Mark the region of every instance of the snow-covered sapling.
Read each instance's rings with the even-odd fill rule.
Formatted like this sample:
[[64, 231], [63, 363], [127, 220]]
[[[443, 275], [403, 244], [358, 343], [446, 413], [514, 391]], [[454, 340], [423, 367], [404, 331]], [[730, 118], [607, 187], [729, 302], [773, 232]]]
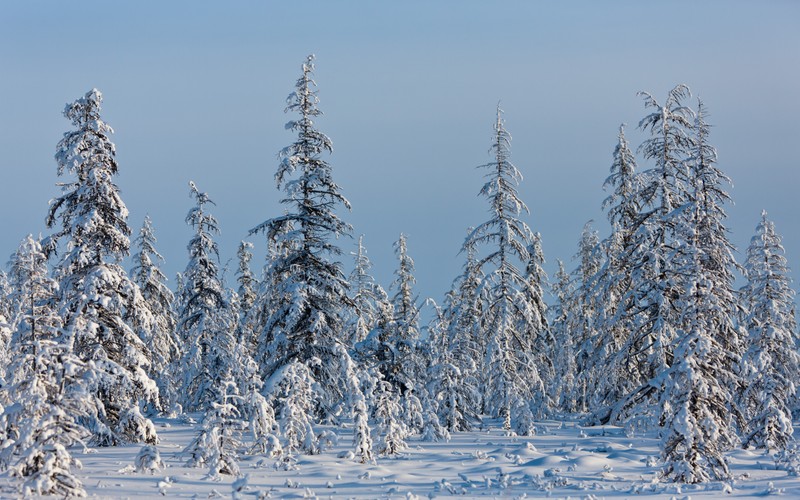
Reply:
[[379, 449], [380, 455], [394, 455], [406, 449], [407, 445], [405, 439], [408, 434], [407, 428], [402, 420], [402, 408], [399, 402], [398, 396], [389, 382], [381, 381], [379, 387], [379, 391], [375, 409], [375, 418], [377, 425], [376, 429], [381, 438]]
[[134, 464], [136, 471], [142, 473], [146, 472], [152, 474], [164, 468], [165, 464], [161, 458], [160, 453], [157, 447], [153, 445], [144, 445], [137, 454]]

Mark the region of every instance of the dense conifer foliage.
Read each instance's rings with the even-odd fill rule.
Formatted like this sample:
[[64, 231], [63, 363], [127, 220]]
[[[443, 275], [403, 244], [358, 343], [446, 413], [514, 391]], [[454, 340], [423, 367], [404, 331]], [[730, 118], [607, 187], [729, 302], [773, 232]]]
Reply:
[[[176, 363], [181, 355], [181, 347], [177, 332], [177, 322], [173, 308], [174, 294], [167, 285], [167, 278], [158, 266], [165, 261], [155, 248], [157, 242], [151, 219], [146, 216], [135, 243], [138, 251], [133, 256], [134, 265], [131, 271], [131, 278], [139, 287], [146, 305], [150, 311], [152, 319], [149, 330], [144, 330], [141, 335], [150, 348], [151, 356], [150, 376], [158, 385], [161, 409], [168, 410], [178, 401], [177, 388]], [[141, 329], [143, 325], [133, 325]]]
[[[208, 468], [207, 479], [235, 476], [234, 496], [248, 489], [240, 460], [289, 472], [303, 465], [302, 455], [326, 453], [345, 432], [353, 447], [338, 457], [366, 467], [407, 455], [419, 443], [450, 440], [456, 433], [494, 426], [511, 439], [541, 432], [544, 419], [619, 426], [629, 435], [646, 434], [660, 442], [657, 481], [694, 483], [731, 480], [730, 452], [739, 446], [780, 453], [779, 467], [796, 471], [792, 416], [800, 410], [797, 382], [800, 372], [795, 297], [780, 235], [764, 212], [740, 266], [726, 223], [730, 182], [711, 142], [709, 113], [701, 100], [692, 108], [688, 86], [673, 87], [663, 103], [643, 92], [642, 145], [632, 148], [623, 126], [619, 127], [602, 204], [611, 230], [603, 235], [589, 221], [580, 233], [571, 266], [559, 261], [552, 282], [547, 279], [542, 237], [528, 226], [528, 209], [518, 190], [524, 174], [511, 161], [511, 136], [498, 106], [480, 196], [488, 203], [487, 218], [469, 230], [461, 248], [462, 270], [439, 305], [415, 294], [416, 271], [405, 233], [395, 242], [395, 278], [385, 289], [373, 276], [363, 237], [357, 239], [350, 274], [339, 260], [353, 228], [341, 218], [351, 206], [333, 179], [332, 141], [316, 127], [320, 112], [312, 56], [307, 57], [286, 106], [293, 141], [281, 151], [275, 179], [284, 211], [249, 230], [267, 241], [241, 241], [228, 284], [215, 237], [221, 232], [209, 195], [190, 182], [193, 205], [184, 221], [191, 227], [186, 266], [172, 290], [163, 271], [152, 219], [145, 216], [127, 272], [121, 266], [130, 253], [129, 214], [115, 181], [119, 171], [111, 127], [101, 119], [102, 94], [94, 88], [63, 111], [74, 127], [58, 142], [56, 157], [61, 193], [51, 201], [46, 222], [52, 233], [44, 238], [24, 237], [0, 278], [0, 467], [22, 495], [85, 496], [75, 454], [90, 447], [144, 442], [134, 460], [137, 473], [154, 473], [164, 467], [153, 417], [198, 425], [181, 456], [184, 463]], [[254, 258], [259, 243], [265, 243], [263, 264]]]
[[332, 177], [332, 167], [322, 156], [333, 151], [330, 138], [315, 128], [315, 120], [323, 113], [317, 108], [318, 101], [313, 74], [313, 56], [309, 56], [302, 67], [302, 73], [287, 101], [286, 112], [296, 112], [300, 117], [287, 123], [286, 128], [298, 134], [296, 140], [280, 152], [280, 163], [274, 179], [285, 194], [286, 214], [263, 222], [251, 230], [251, 234], [264, 232], [279, 253], [270, 264], [269, 274], [275, 277], [263, 317], [256, 356], [263, 377], [268, 378], [295, 361], [306, 363], [317, 357], [322, 362], [311, 365], [314, 377], [321, 387], [315, 411], [323, 418], [338, 414], [346, 384], [341, 383], [342, 360], [337, 347], [346, 342], [344, 325], [351, 302], [347, 295], [349, 286], [343, 273], [341, 263], [334, 260], [342, 253], [334, 239], [351, 233], [351, 227], [338, 216], [337, 208], [350, 208], [349, 203]]
[[73, 389], [83, 394], [84, 413], [79, 418], [93, 434], [93, 440], [100, 445], [109, 445], [128, 440], [138, 440], [138, 436], [125, 435], [118, 427], [123, 416], [143, 403], [157, 403], [158, 389], [147, 373], [151, 363], [151, 354], [146, 342], [153, 319], [139, 288], [119, 264], [128, 254], [130, 229], [127, 223], [128, 211], [113, 180], [118, 171], [115, 146], [110, 139], [111, 127], [100, 117], [102, 94], [94, 88], [83, 97], [66, 106], [64, 114], [76, 129], [65, 133], [57, 148], [56, 158], [59, 175], [71, 175], [72, 179], [61, 185], [62, 194], [51, 202], [46, 224], [57, 229], [44, 245], [53, 254], [60, 253], [53, 274], [59, 282], [58, 309], [62, 319], [64, 342], [83, 363], [82, 387]]
[[761, 220], [747, 250], [745, 265], [747, 283], [741, 291], [742, 305], [747, 312], [743, 325], [748, 331], [742, 363], [742, 374], [744, 378], [741, 396], [741, 408], [744, 412], [747, 423], [744, 439], [745, 444], [768, 449], [784, 449], [793, 443], [792, 413], [797, 407], [796, 381], [800, 375], [800, 357], [797, 350], [797, 325], [794, 313], [794, 292], [790, 286], [789, 272], [780, 237], [776, 232], [774, 225], [763, 211]]
[[197, 203], [186, 216], [186, 221], [195, 231], [189, 243], [189, 262], [183, 275], [183, 286], [179, 293], [177, 328], [183, 345], [183, 356], [180, 363], [182, 374], [182, 402], [184, 409], [193, 411], [210, 408], [210, 404], [219, 402], [223, 391], [223, 378], [233, 370], [234, 336], [235, 323], [225, 297], [225, 291], [219, 275], [219, 251], [213, 237], [219, 230], [216, 218], [208, 212], [208, 205], [213, 203], [207, 193], [200, 192], [194, 183], [190, 181], [190, 193]]
[[[477, 259], [476, 267], [485, 274], [487, 300], [482, 309], [483, 336], [486, 340], [485, 364], [487, 376], [484, 391], [484, 407], [487, 413], [504, 418], [504, 428], [510, 432], [521, 424], [531, 412], [530, 404], [536, 402], [535, 412], [542, 411], [544, 383], [540, 375], [543, 367], [536, 364], [537, 354], [543, 350], [540, 340], [542, 331], [546, 326], [542, 312], [535, 300], [534, 289], [541, 286], [538, 257], [534, 243], [538, 239], [521, 218], [522, 213], [529, 211], [517, 194], [517, 186], [522, 179], [521, 173], [510, 161], [511, 135], [506, 131], [502, 117], [502, 112], [498, 107], [491, 150], [493, 161], [482, 166], [487, 172], [487, 180], [480, 192], [490, 203], [490, 218], [472, 231], [464, 241], [463, 252], [485, 251]], [[523, 267], [528, 265], [527, 277]]]

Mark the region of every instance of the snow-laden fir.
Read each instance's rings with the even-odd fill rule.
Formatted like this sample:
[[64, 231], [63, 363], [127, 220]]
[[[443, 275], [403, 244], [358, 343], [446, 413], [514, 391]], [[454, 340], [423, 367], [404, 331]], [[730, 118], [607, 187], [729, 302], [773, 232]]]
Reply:
[[[394, 246], [397, 262], [394, 281], [385, 289], [372, 275], [364, 235], [352, 242], [353, 228], [343, 218], [351, 206], [334, 180], [331, 139], [317, 128], [320, 111], [311, 55], [286, 102], [291, 143], [280, 151], [275, 180], [285, 211], [256, 224], [238, 248], [233, 286], [227, 284], [215, 237], [221, 232], [209, 194], [190, 181], [188, 260], [172, 291], [162, 270], [153, 221], [147, 216], [136, 238], [130, 274], [121, 266], [131, 251], [128, 210], [114, 181], [119, 171], [111, 128], [101, 117], [102, 94], [94, 88], [63, 111], [72, 126], [56, 147], [57, 174], [66, 178], [47, 210], [47, 237], [25, 236], [0, 277], [0, 468], [7, 480], [2, 495], [105, 496], [108, 477], [124, 487], [111, 495], [220, 494], [224, 482], [236, 498], [303, 491], [304, 496], [491, 495], [675, 495], [800, 493], [790, 478], [800, 470], [793, 420], [800, 411], [797, 384], [800, 366], [794, 292], [779, 233], [764, 212], [741, 266], [725, 225], [730, 181], [718, 163], [705, 105], [684, 84], [674, 87], [663, 102], [642, 92], [646, 113], [638, 128], [644, 140], [632, 148], [623, 125], [619, 128], [603, 203], [612, 231], [602, 236], [588, 221], [579, 237], [573, 270], [560, 260], [551, 283], [544, 272], [543, 238], [525, 221], [528, 210], [518, 191], [523, 171], [511, 162], [511, 137], [499, 106], [493, 124], [484, 185], [475, 191], [488, 205], [486, 218], [468, 229], [459, 253], [463, 269], [440, 304], [415, 294], [414, 242], [402, 233]], [[152, 490], [131, 489], [131, 474], [151, 478]], [[346, 245], [354, 245], [351, 274], [341, 260]]]

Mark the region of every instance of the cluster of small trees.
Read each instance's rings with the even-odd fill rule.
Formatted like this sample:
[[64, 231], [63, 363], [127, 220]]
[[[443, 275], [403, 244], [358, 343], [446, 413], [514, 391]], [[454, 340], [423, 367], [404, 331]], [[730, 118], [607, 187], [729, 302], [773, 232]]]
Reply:
[[[639, 173], [622, 129], [606, 187], [612, 192], [605, 202], [613, 232], [602, 241], [588, 225], [580, 240], [577, 269], [569, 275], [561, 264], [551, 291], [557, 302], [548, 310], [541, 238], [521, 219], [527, 209], [515, 190], [523, 177], [510, 160], [511, 139], [498, 109], [482, 195], [489, 202], [489, 218], [467, 231], [464, 268], [422, 336], [419, 299], [414, 292], [414, 266], [403, 234], [395, 245], [399, 265], [388, 293], [370, 274], [371, 265], [360, 237], [352, 273], [345, 277], [338, 240], [353, 230], [340, 216], [350, 205], [332, 178], [330, 139], [314, 126], [319, 112], [310, 55], [285, 109], [298, 116], [287, 125], [297, 138], [281, 151], [276, 180], [286, 211], [255, 226], [249, 234], [266, 236], [268, 256], [260, 273], [251, 271], [252, 243], [241, 243], [235, 290], [222, 282], [211, 197], [189, 183], [195, 204], [185, 219], [195, 232], [188, 245], [189, 261], [173, 292], [167, 285], [151, 220], [147, 217], [136, 239], [130, 274], [120, 264], [131, 253], [128, 212], [113, 181], [118, 169], [110, 127], [100, 118], [101, 93], [94, 89], [64, 110], [75, 128], [57, 144], [58, 173], [69, 177], [47, 214], [50, 237], [25, 237], [2, 280], [0, 355], [7, 369], [0, 394], [0, 466], [23, 478], [23, 490], [39, 494], [83, 495], [82, 485], [70, 470], [79, 463], [68, 451], [76, 444], [107, 446], [125, 442], [146, 443], [136, 463], [157, 467], [157, 433], [148, 417], [160, 413], [202, 412], [202, 429], [184, 452], [190, 464], [209, 466], [209, 475], [238, 474], [237, 453], [257, 453], [276, 458], [282, 467], [293, 467], [295, 453], [319, 453], [337, 439], [315, 424], [353, 425], [355, 459], [363, 463], [404, 450], [409, 434], [436, 441], [475, 427], [485, 415], [499, 419], [505, 432], [531, 436], [537, 417], [577, 413], [594, 421], [661, 430], [666, 475], [678, 481], [693, 482], [728, 476], [723, 452], [738, 444], [784, 450], [792, 441], [791, 411], [798, 407], [794, 384], [799, 367], [792, 293], [779, 237], [765, 214], [742, 267], [736, 263], [724, 224], [725, 175], [718, 169], [702, 102], [695, 111], [684, 105], [689, 88], [676, 86], [663, 106], [644, 93], [649, 113], [639, 126], [651, 134], [639, 150], [652, 167]], [[735, 273], [743, 270], [748, 284], [735, 291]]]

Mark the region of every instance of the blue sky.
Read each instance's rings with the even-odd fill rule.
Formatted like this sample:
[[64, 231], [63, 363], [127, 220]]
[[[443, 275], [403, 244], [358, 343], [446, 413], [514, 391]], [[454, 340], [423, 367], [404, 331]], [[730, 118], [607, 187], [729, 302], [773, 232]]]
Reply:
[[[512, 158], [525, 177], [519, 192], [532, 211], [526, 222], [542, 235], [548, 273], [553, 273], [557, 257], [570, 263], [583, 223], [593, 218], [603, 237], [607, 228], [600, 205], [619, 123], [628, 123], [630, 141], [637, 146], [641, 138], [634, 128], [645, 112], [637, 91], [646, 89], [661, 99], [676, 83], [686, 83], [708, 106], [721, 165], [734, 181], [734, 206], [728, 207], [732, 240], [743, 252], [764, 208], [783, 235], [791, 265], [800, 269], [800, 246], [796, 202], [800, 173], [795, 145], [800, 137], [800, 29], [800, 3], [788, 1], [566, 2], [365, 2], [103, 2], [22, 1], [0, 3], [0, 213], [0, 253], [11, 254], [24, 234], [43, 232], [48, 200], [58, 195], [54, 150], [70, 123], [60, 115], [64, 105], [96, 86], [105, 96], [104, 118], [114, 127], [121, 172], [118, 180], [135, 232], [146, 213], [152, 217], [169, 276], [184, 268], [190, 229], [182, 222], [190, 206], [187, 183], [191, 178], [216, 201], [223, 262], [234, 257], [236, 246], [251, 227], [282, 212], [273, 179], [279, 149], [291, 142], [283, 109], [306, 54], [316, 53], [322, 117], [317, 124], [334, 141], [334, 177], [354, 207], [345, 217], [364, 238], [378, 279], [388, 287], [395, 264], [391, 245], [401, 231], [408, 235], [409, 251], [416, 261], [419, 294], [440, 299], [464, 261], [458, 253], [467, 227], [487, 219], [487, 203], [476, 196], [483, 180], [475, 166], [487, 162], [496, 102], [501, 101], [512, 137]], [[264, 260], [262, 240], [255, 237], [257, 266]], [[352, 251], [356, 238], [340, 241], [344, 251]]]

